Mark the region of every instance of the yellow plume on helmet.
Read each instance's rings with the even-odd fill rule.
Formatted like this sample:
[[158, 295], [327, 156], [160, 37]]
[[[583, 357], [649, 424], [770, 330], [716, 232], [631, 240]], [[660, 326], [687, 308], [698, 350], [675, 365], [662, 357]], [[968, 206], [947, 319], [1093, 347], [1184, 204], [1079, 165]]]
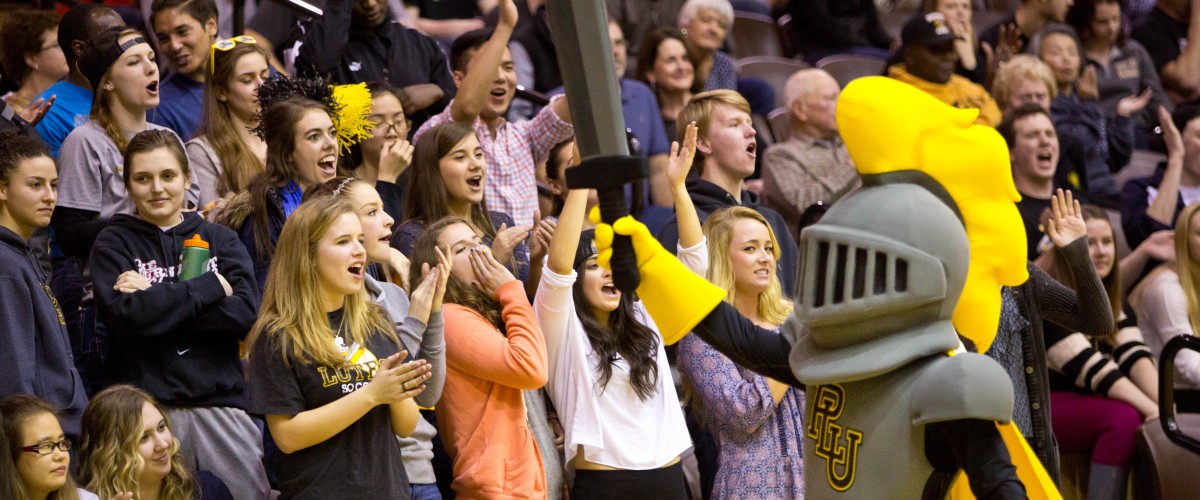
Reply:
[[1027, 279], [1024, 226], [1014, 203], [1021, 198], [1013, 183], [1007, 147], [1000, 135], [992, 128], [974, 124], [979, 110], [954, 108], [910, 85], [885, 77], [865, 77], [852, 81], [840, 94], [836, 115], [841, 136], [860, 174], [867, 175], [906, 170], [918, 170], [934, 178], [949, 192], [962, 216], [970, 245], [970, 262], [966, 281], [953, 316], [953, 324], [961, 335], [972, 340], [982, 353], [989, 348], [997, 331], [1000, 307], [1000, 286], [1017, 286]]

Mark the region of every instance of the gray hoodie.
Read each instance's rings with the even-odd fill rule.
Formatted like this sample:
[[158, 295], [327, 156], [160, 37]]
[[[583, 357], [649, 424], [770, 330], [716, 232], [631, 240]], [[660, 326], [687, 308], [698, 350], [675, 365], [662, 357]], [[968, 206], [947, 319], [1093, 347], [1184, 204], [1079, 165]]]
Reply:
[[[414, 398], [419, 407], [432, 408], [440, 399], [446, 375], [444, 330], [441, 312], [430, 312], [428, 325], [408, 316], [410, 302], [405, 292], [399, 287], [391, 283], [378, 281], [367, 274], [365, 284], [373, 302], [384, 308], [394, 320], [397, 333], [406, 348], [414, 358], [425, 360], [431, 367], [430, 378], [425, 382], [426, 390]], [[431, 462], [433, 457], [432, 440], [436, 433], [436, 428], [423, 418], [419, 418], [416, 427], [409, 437], [397, 437], [402, 446], [402, 458], [410, 484], [435, 484], [436, 479]]]
[[0, 227], [0, 361], [8, 370], [9, 375], [4, 384], [0, 384], [0, 399], [16, 394], [29, 394], [42, 398], [59, 410], [63, 429], [68, 436], [79, 438], [81, 417], [87, 401], [82, 381], [75, 367], [63, 315], [48, 285], [48, 280], [32, 251], [21, 237], [5, 227]]

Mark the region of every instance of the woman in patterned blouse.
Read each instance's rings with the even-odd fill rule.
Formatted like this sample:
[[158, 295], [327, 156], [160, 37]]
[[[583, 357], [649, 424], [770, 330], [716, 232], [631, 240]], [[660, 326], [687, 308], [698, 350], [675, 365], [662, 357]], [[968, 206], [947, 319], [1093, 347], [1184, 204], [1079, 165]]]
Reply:
[[[739, 366], [695, 335], [688, 335], [679, 343], [679, 366], [691, 387], [686, 393], [695, 415], [703, 415], [705, 425], [714, 433], [719, 449], [719, 466], [714, 482], [712, 498], [803, 498], [802, 428], [803, 392]], [[792, 309], [792, 304], [784, 297], [775, 267], [779, 254], [776, 238], [763, 216], [747, 207], [732, 207], [712, 213], [704, 225], [710, 258], [706, 268], [692, 268], [713, 283], [729, 290], [726, 301], [760, 327], [777, 331]]]

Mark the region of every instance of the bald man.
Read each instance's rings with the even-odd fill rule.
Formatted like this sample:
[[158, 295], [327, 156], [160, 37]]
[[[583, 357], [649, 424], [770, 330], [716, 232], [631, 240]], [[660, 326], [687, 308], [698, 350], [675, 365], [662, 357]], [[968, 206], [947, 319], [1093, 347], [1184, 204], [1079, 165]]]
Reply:
[[860, 185], [860, 180], [846, 149], [840, 138], [835, 117], [836, 104], [840, 90], [838, 83], [824, 70], [814, 68], [801, 70], [789, 77], [785, 89], [786, 102], [790, 112], [790, 135], [786, 141], [773, 145], [766, 151], [763, 163], [763, 195], [765, 203], [783, 216], [794, 237], [806, 211], [819, 203], [826, 207]]

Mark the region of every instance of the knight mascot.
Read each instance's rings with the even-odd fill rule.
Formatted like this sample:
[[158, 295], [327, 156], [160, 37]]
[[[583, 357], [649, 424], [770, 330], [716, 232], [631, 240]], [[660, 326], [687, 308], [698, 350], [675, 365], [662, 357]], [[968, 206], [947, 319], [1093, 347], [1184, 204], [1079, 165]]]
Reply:
[[832, 206], [821, 220], [801, 232], [801, 288], [794, 312], [779, 335], [757, 327], [722, 300], [727, 292], [690, 273], [635, 220], [627, 217], [597, 227], [596, 238], [601, 266], [611, 260], [613, 233], [631, 237], [641, 280], [637, 292], [669, 344], [692, 331], [736, 362], [771, 378], [806, 388], [804, 455], [806, 498], [1009, 498], [1059, 498], [1053, 484], [1012, 425], [1013, 386], [1002, 368], [987, 356], [964, 351], [959, 335], [986, 351], [997, 329], [1001, 285], [1014, 286], [1026, 280], [1023, 225], [1013, 202], [1019, 199], [1012, 180], [1005, 141], [991, 128], [973, 124], [979, 111], [953, 108], [906, 84], [883, 77], [867, 77], [850, 82], [838, 100], [838, 127], [863, 179], [863, 187]]

